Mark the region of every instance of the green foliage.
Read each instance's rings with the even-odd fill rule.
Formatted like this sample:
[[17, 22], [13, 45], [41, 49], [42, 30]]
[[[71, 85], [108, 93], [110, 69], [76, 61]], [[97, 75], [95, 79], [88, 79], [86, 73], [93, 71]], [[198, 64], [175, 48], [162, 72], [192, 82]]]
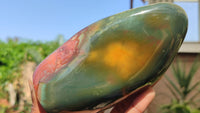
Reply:
[[181, 104], [175, 100], [174, 100], [170, 103], [172, 104], [162, 106], [162, 108], [161, 108], [163, 113], [200, 113], [200, 109], [195, 109], [190, 107], [187, 103], [183, 103]]
[[[29, 61], [36, 62], [34, 63], [38, 64], [51, 53], [65, 42], [62, 36], [60, 35], [55, 41], [43, 42], [38, 42], [40, 41], [35, 42], [31, 41], [21, 42], [17, 40], [19, 39], [10, 39], [6, 42], [4, 42], [0, 40], [0, 100], [5, 99], [6, 99], [8, 103], [8, 93], [5, 88], [5, 87], [7, 83], [11, 83], [21, 77], [22, 73], [22, 65]], [[0, 103], [0, 113], [11, 112], [17, 111], [19, 106], [20, 106], [18, 102], [16, 102], [14, 107], [11, 108], [7, 106], [2, 105], [2, 103]], [[30, 112], [30, 104], [25, 102], [25, 104], [24, 108], [22, 112], [27, 113], [25, 112]], [[22, 94], [26, 92], [17, 91], [21, 89], [19, 88], [20, 89], [15, 89], [17, 93], [23, 93], [17, 95], [24, 95]]]
[[4, 84], [7, 82], [12, 82], [15, 78], [20, 76], [21, 74], [21, 69], [20, 67], [24, 62], [29, 61], [33, 61], [37, 63], [38, 64], [46, 57], [57, 48], [61, 45], [58, 44], [60, 43], [58, 38], [56, 41], [46, 42], [45, 43], [39, 42], [34, 42], [30, 41], [28, 42], [21, 42], [13, 40], [9, 40], [8, 42], [4, 42], [0, 41], [0, 86], [6, 85]]
[[[192, 84], [193, 77], [194, 77], [199, 67], [199, 63], [197, 59], [196, 59], [190, 68], [190, 69], [187, 74], [185, 66], [185, 64], [182, 64], [178, 59], [177, 62], [172, 65], [172, 67], [173, 77], [174, 77], [176, 81], [172, 81], [168, 76], [165, 76], [169, 84], [166, 83], [166, 85], [169, 89], [174, 97], [172, 100], [171, 104], [162, 106], [162, 108], [161, 108], [163, 113], [200, 113], [200, 109], [195, 108], [198, 101], [196, 101], [200, 93], [199, 89], [198, 91], [197, 89], [200, 83], [200, 81], [196, 82], [197, 83]], [[189, 95], [193, 92], [194, 93], [189, 99]], [[194, 108], [190, 107], [193, 106]], [[198, 56], [197, 58], [199, 58]]]

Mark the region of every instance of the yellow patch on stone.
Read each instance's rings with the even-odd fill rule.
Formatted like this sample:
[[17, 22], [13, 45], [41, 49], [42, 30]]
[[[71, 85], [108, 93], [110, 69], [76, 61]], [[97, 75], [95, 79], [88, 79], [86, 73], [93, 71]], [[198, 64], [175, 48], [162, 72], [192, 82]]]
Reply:
[[127, 79], [130, 78], [131, 75], [133, 75], [139, 71], [145, 64], [151, 56], [154, 49], [153, 50], [153, 46], [149, 46], [149, 44], [141, 44], [131, 41], [132, 42], [126, 41], [124, 42], [114, 42], [108, 45], [105, 49], [105, 55], [103, 59], [103, 62], [113, 70], [116, 70], [119, 74], [123, 79]]
[[106, 47], [105, 51], [105, 55], [103, 59], [105, 64], [111, 68], [114, 69], [116, 69], [121, 76], [122, 78], [126, 78], [131, 74], [133, 66], [131, 62], [132, 62], [132, 58], [136, 55], [135, 54], [134, 52], [137, 47], [131, 47], [133, 46], [137, 46], [133, 44], [132, 44], [117, 42], [115, 42], [110, 44]]
[[111, 71], [115, 71], [121, 78], [126, 79], [130, 78], [131, 75], [133, 75], [139, 71], [145, 64], [151, 56], [154, 49], [153, 49], [154, 47], [153, 46], [149, 46], [149, 44], [140, 44], [133, 41], [122, 41], [124, 42], [119, 41], [117, 42], [110, 43], [100, 50], [95, 50], [91, 51], [87, 59], [87, 61], [93, 62], [94, 60], [95, 62], [97, 61], [103, 65], [107, 66]]

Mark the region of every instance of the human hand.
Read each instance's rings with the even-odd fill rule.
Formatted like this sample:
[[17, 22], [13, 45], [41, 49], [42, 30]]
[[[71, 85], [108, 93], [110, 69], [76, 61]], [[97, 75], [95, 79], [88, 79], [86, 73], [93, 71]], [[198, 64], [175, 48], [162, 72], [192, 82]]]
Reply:
[[150, 87], [148, 88], [146, 88], [139, 91], [130, 96], [116, 105], [115, 106], [111, 112], [112, 113], [143, 113], [147, 107], [153, 99], [155, 96], [155, 91]]

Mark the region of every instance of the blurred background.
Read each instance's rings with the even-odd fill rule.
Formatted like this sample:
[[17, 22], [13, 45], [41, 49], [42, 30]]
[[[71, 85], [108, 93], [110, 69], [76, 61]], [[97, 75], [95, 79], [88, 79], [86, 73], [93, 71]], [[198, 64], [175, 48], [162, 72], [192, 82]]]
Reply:
[[162, 79], [156, 84], [154, 88], [156, 91], [156, 97], [152, 103], [145, 112], [148, 113], [200, 113], [200, 72], [199, 68], [200, 38], [200, 0], [98, 0], [87, 0], [83, 1], [69, 0], [59, 0], [55, 1], [51, 0], [36, 0], [28, 1], [24, 0], [10, 1], [0, 1], [0, 113], [30, 113], [31, 102], [30, 93], [27, 81], [32, 79], [33, 70], [42, 60], [76, 33], [85, 27], [99, 20], [111, 15], [125, 11], [131, 8], [135, 8], [159, 2], [170, 2], [181, 6], [187, 13], [189, 21], [188, 31], [184, 42], [176, 58], [171, 66], [167, 71]]

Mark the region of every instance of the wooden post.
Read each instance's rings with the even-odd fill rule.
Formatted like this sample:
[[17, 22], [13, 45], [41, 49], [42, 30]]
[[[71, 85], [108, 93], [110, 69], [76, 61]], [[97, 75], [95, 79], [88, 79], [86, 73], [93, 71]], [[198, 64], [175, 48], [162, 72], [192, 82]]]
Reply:
[[133, 0], [130, 0], [130, 9], [134, 8], [133, 7]]

